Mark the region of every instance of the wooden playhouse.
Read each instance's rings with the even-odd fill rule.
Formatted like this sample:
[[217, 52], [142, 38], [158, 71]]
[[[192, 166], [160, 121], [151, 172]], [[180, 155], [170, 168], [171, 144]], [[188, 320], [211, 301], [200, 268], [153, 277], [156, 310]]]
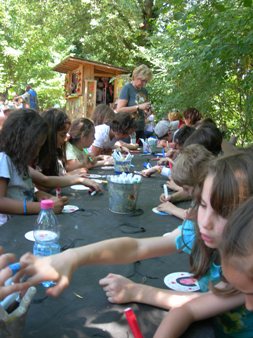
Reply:
[[120, 75], [129, 73], [128, 70], [120, 67], [116, 67], [108, 64], [97, 62], [74, 57], [68, 57], [53, 68], [56, 72], [65, 73], [65, 87], [66, 111], [70, 118], [73, 119], [79, 117], [90, 117], [97, 104], [104, 103], [109, 104], [115, 102], [124, 83], [124, 82]]

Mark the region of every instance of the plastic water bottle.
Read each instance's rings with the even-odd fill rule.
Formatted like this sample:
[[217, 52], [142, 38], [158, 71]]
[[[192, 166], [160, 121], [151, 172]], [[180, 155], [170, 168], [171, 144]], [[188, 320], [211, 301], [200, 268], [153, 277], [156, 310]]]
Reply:
[[130, 140], [131, 144], [136, 144], [136, 134], [137, 133], [133, 132], [130, 137]]
[[[57, 219], [53, 211], [54, 202], [51, 200], [42, 200], [40, 204], [41, 208], [40, 212], [37, 219], [34, 230], [34, 234], [35, 242], [33, 249], [33, 254], [36, 256], [47, 256], [59, 253], [60, 251], [59, 236], [60, 238], [59, 224]], [[51, 281], [47, 281], [42, 283], [44, 287], [50, 287], [56, 284]]]

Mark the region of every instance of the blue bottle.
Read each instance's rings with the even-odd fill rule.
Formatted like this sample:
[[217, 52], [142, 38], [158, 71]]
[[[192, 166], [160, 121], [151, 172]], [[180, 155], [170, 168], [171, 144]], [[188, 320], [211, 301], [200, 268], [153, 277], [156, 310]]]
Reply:
[[[59, 224], [57, 219], [53, 211], [54, 202], [51, 200], [42, 200], [40, 204], [41, 208], [40, 212], [37, 219], [34, 229], [34, 233], [35, 243], [33, 249], [33, 254], [36, 256], [47, 256], [59, 253], [60, 251], [59, 236], [60, 238]], [[56, 284], [51, 281], [47, 281], [42, 283], [44, 287], [50, 287]]]

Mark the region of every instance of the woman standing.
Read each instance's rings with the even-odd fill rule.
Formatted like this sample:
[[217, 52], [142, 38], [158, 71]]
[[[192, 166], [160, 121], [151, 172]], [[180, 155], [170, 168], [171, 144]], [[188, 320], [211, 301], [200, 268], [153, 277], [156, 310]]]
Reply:
[[147, 83], [152, 77], [152, 73], [150, 69], [145, 65], [141, 65], [134, 69], [131, 82], [126, 84], [122, 89], [119, 98], [117, 106], [117, 112], [124, 112], [131, 113], [136, 116], [137, 127], [136, 132], [136, 136], [137, 140], [140, 138], [144, 138], [145, 118], [145, 113], [149, 113], [148, 112], [151, 106], [148, 100], [148, 93], [145, 87]]

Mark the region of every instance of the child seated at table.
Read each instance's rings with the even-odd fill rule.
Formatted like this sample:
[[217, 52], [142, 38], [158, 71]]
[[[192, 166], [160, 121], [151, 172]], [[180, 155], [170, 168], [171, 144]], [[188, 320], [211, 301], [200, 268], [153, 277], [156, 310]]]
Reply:
[[134, 117], [127, 113], [116, 113], [114, 119], [105, 124], [95, 126], [95, 140], [90, 148], [90, 152], [95, 156], [102, 154], [111, 154], [114, 148], [119, 148], [126, 152], [130, 152], [126, 144], [119, 140], [126, 138], [134, 132], [136, 128], [136, 121]]
[[[47, 124], [39, 114], [33, 110], [29, 109], [21, 109], [15, 111], [8, 117], [3, 126], [0, 136], [0, 210], [0, 224], [5, 223], [8, 219], [10, 214], [35, 214], [39, 212], [40, 208], [40, 203], [35, 200], [41, 199], [49, 196], [39, 191], [35, 192], [29, 167], [35, 163], [38, 153], [46, 138], [47, 134]], [[61, 211], [67, 201], [66, 197], [57, 198], [52, 196], [54, 203], [54, 210], [57, 214]]]
[[[183, 195], [185, 200], [191, 200], [194, 189], [197, 185], [201, 185], [206, 175], [208, 168], [210, 162], [214, 157], [206, 148], [201, 145], [194, 144], [187, 147], [183, 148], [181, 152], [178, 156], [174, 165], [172, 169], [172, 179], [175, 184], [181, 187], [184, 193], [182, 196], [181, 192], [171, 194], [174, 195], [174, 200], [178, 199], [181, 200]], [[162, 194], [160, 198], [162, 203], [156, 208], [160, 211], [167, 212], [179, 218], [183, 219], [187, 216], [188, 210], [178, 207], [174, 204], [166, 197]]]
[[112, 157], [107, 155], [103, 155], [95, 156], [89, 153], [88, 149], [92, 144], [95, 138], [95, 129], [94, 125], [92, 121], [86, 118], [80, 118], [73, 121], [69, 130], [69, 139], [67, 143], [66, 154], [66, 165], [67, 171], [72, 171], [76, 169], [84, 168], [88, 169], [99, 166], [106, 165], [112, 165], [113, 161]]
[[[49, 257], [39, 258], [27, 253], [21, 259], [23, 269], [20, 273], [30, 276], [30, 283], [39, 283], [44, 280], [52, 280], [56, 282], [55, 286], [47, 290], [47, 294], [57, 296], [69, 284], [73, 273], [79, 266], [95, 264], [128, 264], [142, 259], [146, 259], [176, 252], [184, 252], [190, 255], [191, 271], [198, 280], [201, 292], [183, 292], [160, 289], [143, 284], [135, 283], [121, 276], [110, 274], [99, 282], [103, 288], [109, 301], [113, 303], [122, 303], [139, 302], [168, 309], [172, 309], [168, 316], [176, 314], [184, 306], [189, 307], [197, 301], [202, 303], [201, 309], [195, 307], [195, 316], [190, 318], [190, 322], [217, 315], [223, 313], [217, 317], [217, 331], [225, 337], [237, 336], [252, 337], [253, 327], [252, 314], [237, 307], [244, 303], [244, 295], [230, 295], [217, 303], [217, 297], [209, 289], [211, 283], [218, 287], [224, 287], [219, 259], [218, 249], [221, 244], [223, 231], [226, 227], [227, 220], [234, 210], [253, 194], [253, 183], [252, 179], [253, 165], [252, 157], [244, 152], [233, 155], [216, 159], [210, 164], [208, 173], [204, 181], [203, 188], [199, 187], [201, 192], [196, 198], [197, 208], [197, 215], [186, 221], [178, 228], [172, 231], [168, 236], [148, 238], [131, 238], [127, 237], [111, 239], [68, 250]], [[179, 337], [185, 329], [183, 322], [184, 318], [176, 316], [168, 327], [166, 319], [158, 329], [155, 337]]]
[[[68, 138], [68, 134], [71, 124], [70, 120], [66, 113], [58, 109], [50, 109], [42, 113], [42, 116], [48, 126], [48, 130], [46, 140], [42, 146], [39, 153], [37, 167], [43, 175], [38, 175], [40, 174], [37, 170], [33, 170], [33, 179], [36, 179], [36, 183], [39, 188], [46, 191], [54, 186], [50, 183], [52, 180], [52, 176], [59, 176], [57, 180], [58, 185], [53, 185], [59, 187], [69, 186], [75, 184], [83, 184], [95, 190], [101, 190], [97, 183], [85, 177], [84, 177], [88, 170], [81, 168], [67, 172], [66, 167], [66, 143]], [[39, 184], [38, 180], [42, 180]]]

